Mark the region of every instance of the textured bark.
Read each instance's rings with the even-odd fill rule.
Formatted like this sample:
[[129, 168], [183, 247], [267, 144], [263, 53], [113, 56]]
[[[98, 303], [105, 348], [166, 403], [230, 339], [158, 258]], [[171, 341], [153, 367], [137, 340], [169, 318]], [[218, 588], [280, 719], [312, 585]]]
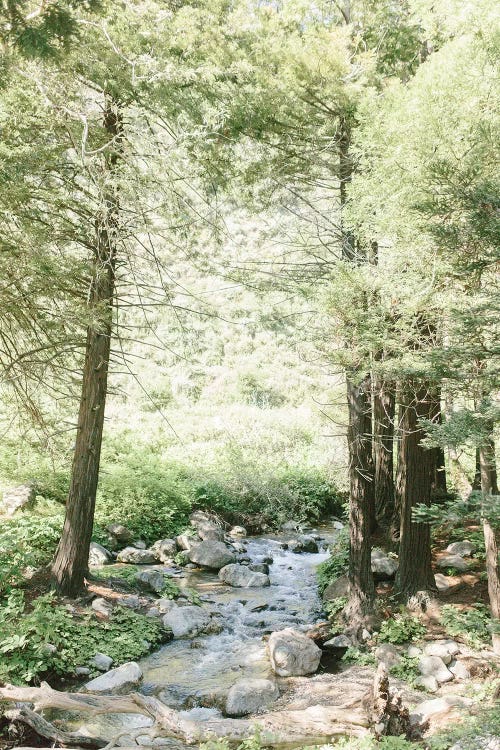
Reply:
[[[74, 597], [82, 591], [85, 577], [88, 571], [88, 557], [92, 531], [100, 461], [111, 339], [117, 245], [117, 231], [119, 207], [115, 187], [108, 187], [103, 196], [103, 208], [96, 221], [92, 277], [89, 304], [97, 321], [88, 326], [78, 423], [64, 527], [52, 568], [52, 576], [55, 587], [60, 594]], [[107, 99], [104, 117], [104, 126], [115, 147], [106, 157], [107, 184], [112, 184], [113, 174], [120, 157], [122, 142], [122, 124], [118, 107], [111, 99]]]
[[373, 436], [375, 510], [377, 523], [383, 527], [389, 527], [393, 522], [396, 514], [395, 501], [394, 469], [393, 463], [395, 406], [395, 388], [380, 378], [375, 378], [373, 390]]
[[[500, 572], [498, 560], [499, 549], [498, 530], [490, 521], [499, 522], [500, 508], [497, 508], [497, 517], [493, 519], [483, 515], [483, 529], [486, 553], [486, 568], [490, 606], [495, 626], [495, 631], [492, 636], [493, 648], [494, 652], [500, 655]], [[498, 496], [498, 486], [494, 443], [491, 438], [479, 450], [481, 480], [481, 490], [484, 497], [488, 499], [492, 496]]]
[[428, 592], [435, 590], [435, 581], [431, 566], [430, 525], [425, 523], [416, 523], [411, 519], [414, 506], [423, 503], [429, 506], [431, 497], [431, 488], [434, 466], [432, 451], [421, 446], [420, 442], [425, 436], [425, 432], [418, 423], [420, 418], [429, 419], [432, 405], [428, 389], [425, 385], [408, 383], [402, 391], [402, 411], [397, 490], [401, 506], [399, 565], [396, 581], [396, 589], [400, 597], [407, 602], [413, 603], [418, 601], [424, 604]]

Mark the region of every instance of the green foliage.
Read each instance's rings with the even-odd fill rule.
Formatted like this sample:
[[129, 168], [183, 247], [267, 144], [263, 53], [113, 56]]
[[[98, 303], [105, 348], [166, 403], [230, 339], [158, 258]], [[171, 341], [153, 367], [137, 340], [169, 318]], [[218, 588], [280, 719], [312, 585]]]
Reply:
[[443, 605], [441, 612], [441, 621], [448, 634], [453, 637], [460, 637], [472, 647], [480, 649], [485, 647], [490, 640], [494, 625], [488, 607], [481, 603], [476, 603], [468, 609], [461, 609], [459, 606], [450, 604]]
[[338, 598], [324, 602], [323, 608], [329, 618], [335, 618], [339, 614], [340, 614], [345, 607], [347, 603], [347, 597], [336, 597]]
[[372, 666], [376, 664], [375, 656], [369, 651], [360, 649], [356, 647], [349, 647], [342, 658], [343, 661], [349, 664], [356, 664], [362, 666]]
[[344, 528], [339, 532], [330, 548], [330, 557], [326, 560], [317, 566], [318, 587], [321, 595], [331, 582], [347, 573], [349, 561], [349, 535], [348, 530]]
[[390, 668], [389, 673], [407, 682], [408, 682], [411, 686], [419, 675], [418, 664], [419, 660], [418, 657], [410, 657], [404, 654], [400, 658], [399, 662]]
[[426, 633], [426, 628], [417, 618], [405, 613], [395, 615], [382, 623], [379, 633], [378, 638], [381, 642], [386, 642], [396, 644], [400, 644], [421, 638]]
[[165, 640], [167, 634], [156, 621], [120, 607], [108, 621], [99, 621], [91, 613], [75, 617], [50, 594], [42, 596], [35, 600], [31, 609], [27, 609], [22, 591], [13, 591], [0, 609], [0, 680], [17, 684], [30, 683], [46, 674], [54, 673], [59, 675], [73, 674], [76, 666], [91, 666], [90, 661], [97, 652], [103, 652], [112, 657], [116, 666], [124, 662], [137, 659], [147, 654], [153, 646]]
[[478, 746], [478, 739], [483, 737], [496, 738], [500, 735], [500, 708], [497, 706], [481, 709], [476, 716], [464, 717], [461, 722], [445, 728], [427, 739], [429, 750], [446, 750], [458, 744], [464, 750], [475, 750]]

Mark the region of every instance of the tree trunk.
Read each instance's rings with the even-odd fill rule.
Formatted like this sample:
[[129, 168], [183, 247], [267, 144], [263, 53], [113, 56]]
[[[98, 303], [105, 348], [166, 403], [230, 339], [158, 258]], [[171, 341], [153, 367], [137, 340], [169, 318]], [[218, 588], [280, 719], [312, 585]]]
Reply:
[[[440, 447], [436, 447], [432, 449], [434, 461], [434, 467], [431, 492], [431, 497], [434, 499], [444, 498], [447, 494], [447, 483], [444, 448]], [[441, 396], [441, 389], [437, 387], [432, 390], [430, 397], [431, 399], [431, 418], [434, 424], [438, 425], [442, 425]]]
[[402, 411], [397, 490], [401, 505], [399, 567], [396, 579], [396, 589], [400, 597], [406, 602], [424, 605], [429, 591], [435, 591], [435, 582], [431, 565], [430, 526], [426, 523], [415, 523], [412, 519], [413, 508], [420, 503], [430, 504], [433, 469], [433, 452], [419, 445], [426, 433], [418, 423], [421, 418], [429, 419], [432, 405], [427, 386], [407, 384], [402, 390]]
[[381, 378], [374, 378], [373, 409], [374, 424], [373, 428], [374, 480], [376, 521], [382, 527], [386, 528], [390, 526], [395, 516], [395, 496], [393, 458], [395, 406], [395, 389]]
[[[498, 529], [493, 526], [490, 516], [492, 515], [488, 506], [491, 502], [492, 496], [498, 496], [498, 488], [494, 441], [490, 438], [479, 450], [481, 477], [481, 489], [486, 505], [482, 520], [486, 554], [486, 566], [489, 600], [495, 629], [492, 635], [493, 649], [495, 653], [500, 654], [500, 572], [498, 560], [499, 549], [498, 536]], [[496, 504], [492, 502], [492, 507]], [[498, 521], [498, 511], [496, 520]]]
[[[117, 244], [117, 231], [119, 207], [115, 187], [106, 187], [103, 196], [103, 207], [95, 222], [96, 229], [89, 305], [97, 320], [88, 326], [77, 432], [64, 527], [52, 567], [53, 582], [59, 594], [74, 597], [84, 589], [84, 579], [88, 571], [88, 557], [93, 525], [96, 494], [99, 472], [111, 340]], [[108, 135], [113, 139], [113, 148], [107, 156], [105, 165], [106, 177], [110, 184], [121, 153], [122, 139], [122, 123], [118, 106], [107, 97], [104, 115], [104, 126]]]

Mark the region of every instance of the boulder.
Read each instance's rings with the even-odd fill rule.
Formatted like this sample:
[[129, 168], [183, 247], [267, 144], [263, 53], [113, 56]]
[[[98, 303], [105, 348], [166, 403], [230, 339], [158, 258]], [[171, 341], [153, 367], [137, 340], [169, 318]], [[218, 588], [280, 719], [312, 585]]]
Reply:
[[434, 577], [435, 577], [435, 581], [438, 592], [444, 595], [450, 594], [459, 589], [463, 587], [464, 583], [460, 580], [456, 580], [441, 573], [436, 573]]
[[344, 634], [341, 634], [326, 641], [323, 645], [323, 649], [327, 650], [346, 649], [352, 646], [351, 640]]
[[425, 656], [420, 657], [418, 664], [418, 668], [421, 675], [425, 677], [431, 676], [435, 678], [440, 685], [453, 679], [453, 674], [449, 671], [441, 658], [437, 656]]
[[270, 680], [264, 679], [241, 679], [232, 686], [228, 693], [225, 706], [225, 715], [237, 717], [255, 713], [265, 708], [279, 697], [279, 690], [276, 684]]
[[110, 668], [113, 662], [112, 658], [105, 654], [97, 652], [92, 660], [92, 665], [98, 669], [103, 672], [107, 672]]
[[229, 536], [234, 537], [246, 537], [247, 535], [247, 531], [245, 527], [241, 526], [235, 526], [231, 528], [229, 532]]
[[457, 554], [450, 554], [452, 555], [447, 555], [438, 560], [437, 566], [441, 568], [453, 568], [460, 572], [464, 572], [468, 570], [470, 566], [468, 562], [463, 559], [464, 558]]
[[341, 576], [328, 584], [328, 586], [324, 589], [322, 597], [324, 601], [332, 601], [340, 597], [346, 596], [348, 591], [348, 580], [347, 576]]
[[446, 716], [458, 709], [470, 708], [474, 700], [451, 694], [442, 697], [425, 701], [417, 705], [410, 716], [411, 725], [420, 725], [424, 724], [434, 717], [439, 716]]
[[269, 639], [268, 646], [272, 670], [278, 675], [284, 677], [306, 675], [314, 673], [318, 668], [321, 656], [321, 651], [312, 640], [302, 633], [291, 628], [272, 633]]
[[465, 680], [470, 679], [471, 675], [466, 665], [461, 661], [454, 659], [449, 663], [448, 668], [453, 675], [459, 680]]
[[153, 564], [158, 562], [156, 555], [152, 550], [142, 550], [131, 546], [127, 546], [117, 554], [117, 562], [123, 563], [140, 565], [145, 564]]
[[454, 555], [458, 555], [461, 557], [466, 557], [470, 556], [474, 553], [476, 548], [474, 544], [467, 540], [462, 540], [464, 541], [455, 542], [451, 544], [446, 548], [446, 552]]
[[166, 538], [168, 539], [157, 540], [151, 547], [151, 550], [157, 557], [160, 561], [164, 563], [174, 559], [177, 553], [177, 544], [175, 540]]
[[268, 575], [259, 572], [255, 572], [244, 566], [236, 564], [230, 564], [222, 567], [218, 574], [221, 581], [229, 585], [236, 587], [241, 587], [245, 588], [270, 585], [270, 580]]
[[110, 602], [102, 597], [100, 597], [93, 599], [91, 605], [92, 609], [98, 614], [104, 617], [108, 618], [112, 613], [113, 608], [111, 602]]
[[332, 525], [335, 530], [341, 530], [344, 528], [344, 524], [339, 521], [335, 520], [336, 521], [333, 521]]
[[135, 610], [141, 607], [141, 602], [138, 596], [134, 595], [126, 595], [117, 599], [117, 603], [122, 606]]
[[95, 542], [91, 542], [90, 546], [88, 562], [89, 566], [102, 566], [108, 564], [112, 561], [112, 553], [107, 549], [103, 546]]
[[135, 579], [139, 586], [146, 591], [158, 594], [162, 592], [165, 587], [165, 576], [157, 570], [145, 570], [137, 573]]
[[188, 556], [191, 562], [195, 563], [203, 567], [218, 570], [231, 563], [235, 562], [235, 556], [222, 542], [218, 541], [206, 540], [188, 550]]
[[200, 540], [199, 538], [186, 533], [179, 535], [175, 538], [176, 544], [180, 551], [187, 551], [191, 549], [195, 544], [199, 544]]
[[36, 495], [36, 486], [35, 481], [22, 484], [6, 490], [3, 493], [3, 505], [6, 516], [12, 516], [19, 510], [27, 507], [35, 501]]
[[441, 658], [443, 662], [447, 665], [451, 662], [453, 657], [461, 650], [455, 641], [441, 639], [426, 644], [423, 650], [425, 655], [432, 656], [437, 656]]
[[428, 675], [430, 676], [420, 676], [415, 679], [414, 682], [415, 687], [420, 687], [427, 691], [427, 692], [434, 693], [439, 689], [439, 684], [434, 676]]
[[183, 607], [175, 606], [166, 613], [163, 618], [163, 622], [164, 626], [172, 631], [174, 637], [179, 638], [191, 636], [194, 637], [208, 628], [211, 621], [210, 614], [205, 610], [200, 607], [194, 606], [187, 606]]
[[398, 560], [390, 557], [380, 549], [373, 549], [371, 553], [371, 569], [375, 579], [378, 580], [385, 580], [394, 578], [395, 575], [398, 568]]
[[129, 662], [106, 673], [97, 677], [86, 684], [84, 689], [88, 692], [100, 694], [123, 694], [129, 692], [139, 684], [142, 678], [142, 671], [136, 662]]
[[249, 565], [249, 569], [254, 572], [263, 574], [268, 575], [269, 573], [269, 565], [266, 563], [254, 563]]
[[223, 541], [224, 537], [224, 532], [213, 516], [203, 511], [198, 510], [191, 514], [190, 519], [190, 523], [197, 531], [198, 535], [202, 540]]
[[407, 656], [411, 658], [416, 658], [422, 655], [423, 652], [421, 648], [412, 645], [408, 647], [407, 652]]
[[388, 643], [382, 643], [375, 651], [375, 656], [378, 662], [382, 662], [386, 665], [388, 669], [389, 669], [399, 663], [400, 659], [400, 653], [395, 645]]
[[303, 535], [294, 540], [291, 541], [287, 544], [290, 550], [295, 553], [317, 553], [319, 549], [317, 542], [312, 536], [307, 535]]
[[118, 542], [125, 543], [129, 542], [133, 539], [133, 535], [131, 531], [121, 524], [117, 523], [112, 523], [105, 528]]

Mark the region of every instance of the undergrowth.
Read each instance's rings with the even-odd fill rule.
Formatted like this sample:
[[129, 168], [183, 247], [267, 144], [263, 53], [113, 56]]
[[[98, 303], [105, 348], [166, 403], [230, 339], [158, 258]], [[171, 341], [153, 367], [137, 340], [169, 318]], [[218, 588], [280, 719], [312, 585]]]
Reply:
[[488, 608], [485, 604], [479, 603], [475, 603], [469, 609], [465, 610], [455, 605], [451, 604], [444, 605], [441, 610], [441, 622], [449, 635], [453, 637], [459, 637], [473, 648], [480, 649], [485, 647], [490, 641], [493, 628], [493, 622]]

